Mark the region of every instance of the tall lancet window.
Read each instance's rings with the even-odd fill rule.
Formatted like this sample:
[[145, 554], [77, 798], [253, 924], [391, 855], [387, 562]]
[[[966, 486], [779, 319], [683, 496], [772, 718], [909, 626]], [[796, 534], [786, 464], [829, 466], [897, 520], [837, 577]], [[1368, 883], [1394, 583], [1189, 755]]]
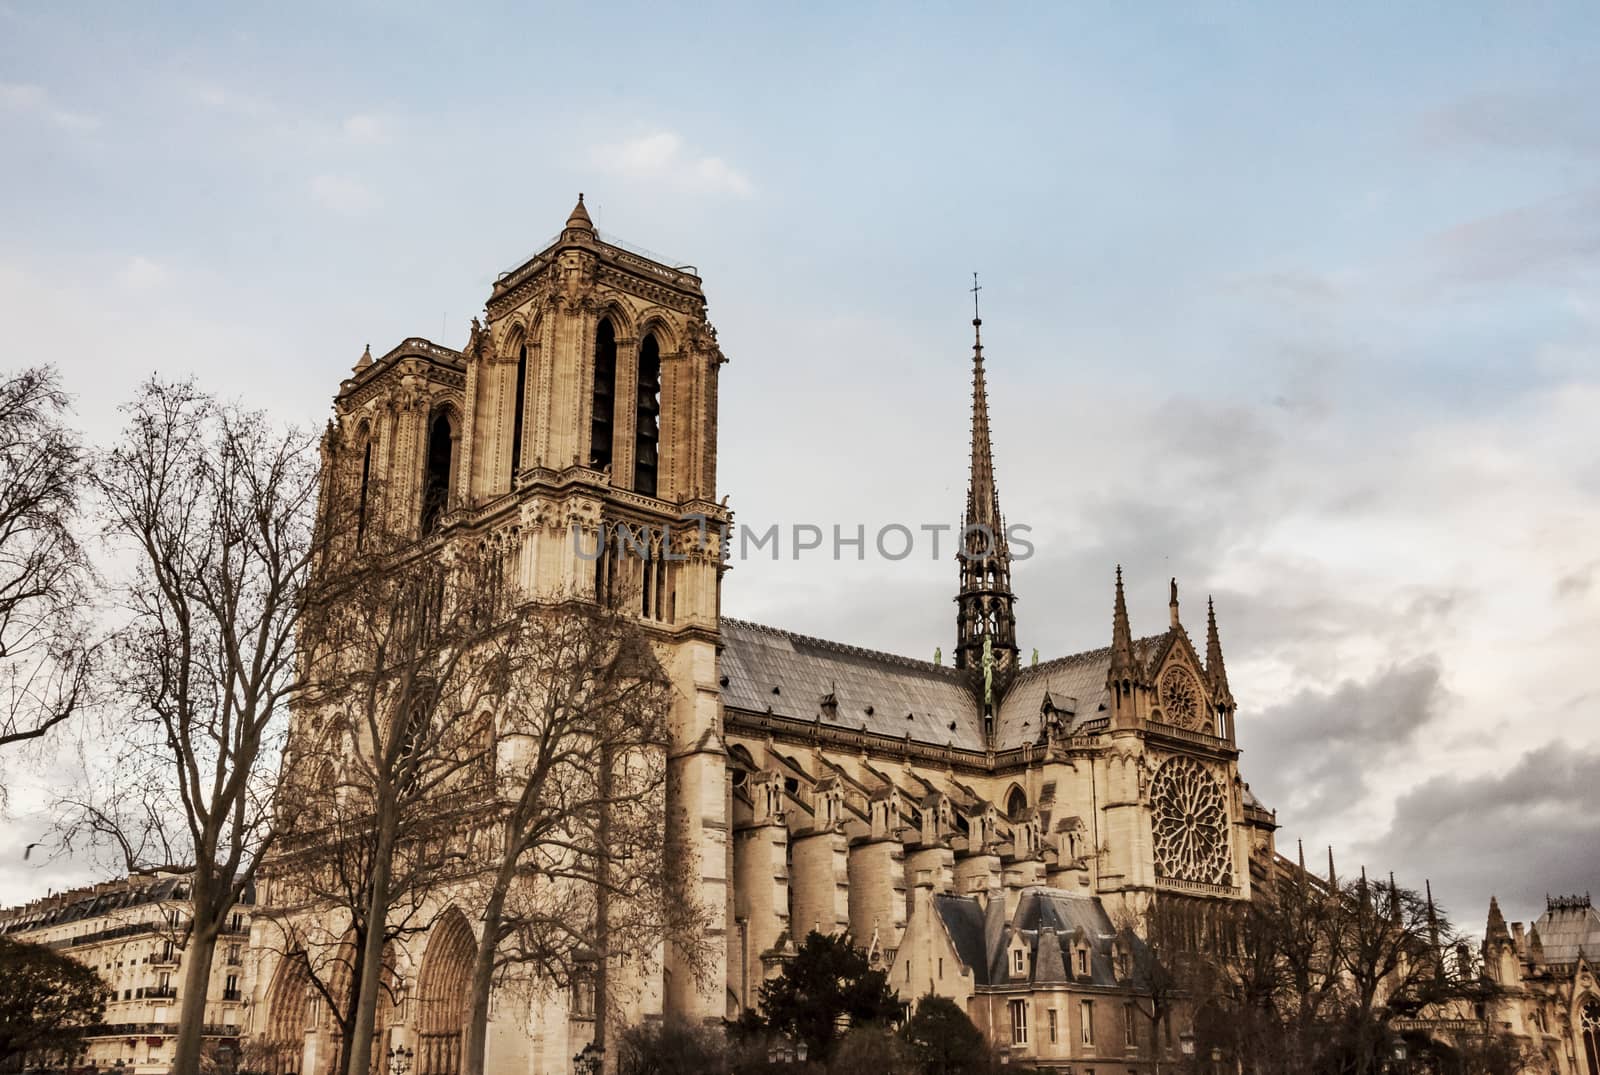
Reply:
[[642, 494], [656, 496], [658, 487], [659, 427], [661, 384], [661, 366], [659, 345], [654, 334], [646, 335], [640, 350], [638, 374], [633, 490]]
[[614, 327], [609, 319], [603, 319], [597, 327], [596, 332], [591, 430], [591, 443], [589, 467], [602, 471], [612, 463], [612, 439], [617, 347]]
[[369, 436], [364, 447], [360, 478], [356, 543], [358, 549], [362, 547], [367, 521], [372, 453], [372, 444]]
[[527, 366], [527, 348], [524, 344], [519, 350], [515, 382], [515, 395], [510, 467], [513, 483], [520, 470], [524, 424]]
[[441, 409], [430, 423], [428, 435], [422, 498], [421, 531], [425, 535], [436, 531], [448, 504], [453, 450], [453, 432], [448, 413]]

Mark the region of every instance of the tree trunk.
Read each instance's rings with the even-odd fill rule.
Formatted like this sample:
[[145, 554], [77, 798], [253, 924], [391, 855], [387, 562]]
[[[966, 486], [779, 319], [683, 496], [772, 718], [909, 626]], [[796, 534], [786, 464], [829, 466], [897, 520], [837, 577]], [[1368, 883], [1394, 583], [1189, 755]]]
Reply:
[[478, 939], [471, 973], [467, 1025], [465, 1029], [461, 1075], [483, 1075], [486, 1049], [487, 1024], [495, 958], [503, 914], [509, 874], [503, 873], [496, 881], [482, 916], [482, 933]]
[[360, 983], [354, 1019], [346, 1046], [348, 1075], [368, 1075], [372, 1070], [372, 1040], [382, 969], [382, 944], [386, 930], [395, 837], [395, 822], [391, 816], [381, 821], [375, 850], [366, 926], [367, 932], [362, 946]]
[[171, 1071], [173, 1075], [192, 1075], [199, 1071], [203, 1040], [203, 1034], [217, 929], [221, 918], [213, 918], [203, 921], [197, 916], [191, 923], [190, 941], [186, 954], [177, 1040]]

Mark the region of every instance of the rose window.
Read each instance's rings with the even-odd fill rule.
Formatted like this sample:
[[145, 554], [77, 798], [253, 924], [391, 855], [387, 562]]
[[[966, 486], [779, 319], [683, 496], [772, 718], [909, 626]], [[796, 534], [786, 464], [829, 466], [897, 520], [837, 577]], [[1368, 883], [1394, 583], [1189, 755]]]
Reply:
[[1175, 665], [1167, 669], [1160, 682], [1160, 695], [1167, 722], [1191, 730], [1199, 730], [1201, 723], [1199, 693], [1193, 676], [1183, 668]]
[[1230, 866], [1227, 813], [1222, 784], [1198, 762], [1189, 758], [1173, 758], [1164, 763], [1155, 775], [1150, 791], [1156, 870], [1160, 877], [1222, 885], [1230, 883]]

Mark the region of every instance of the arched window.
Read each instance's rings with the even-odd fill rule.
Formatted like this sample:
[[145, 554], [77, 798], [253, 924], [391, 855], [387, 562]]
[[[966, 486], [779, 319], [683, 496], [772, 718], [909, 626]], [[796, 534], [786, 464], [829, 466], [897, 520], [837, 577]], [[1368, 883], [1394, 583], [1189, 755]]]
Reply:
[[659, 345], [653, 333], [645, 337], [639, 355], [633, 490], [642, 494], [656, 496], [658, 487], [659, 424], [661, 385], [661, 369]]
[[421, 518], [421, 531], [425, 535], [436, 531], [441, 518], [448, 506], [453, 452], [453, 429], [447, 412], [440, 410], [430, 424], [428, 432]]
[[617, 346], [614, 327], [609, 319], [603, 319], [597, 327], [596, 332], [591, 428], [591, 443], [589, 465], [592, 469], [602, 470], [611, 464]]
[[524, 423], [527, 368], [527, 349], [525, 343], [519, 350], [515, 382], [515, 395], [510, 467], [513, 483], [520, 470]]
[[1027, 808], [1027, 802], [1026, 795], [1020, 787], [1014, 787], [1007, 799], [1007, 816], [1012, 821], [1019, 821]]
[[356, 543], [358, 549], [362, 547], [367, 520], [371, 464], [372, 458], [372, 444], [369, 437], [364, 447], [360, 478]]
[[1600, 1002], [1591, 996], [1581, 1008], [1581, 1030], [1588, 1063], [1589, 1072], [1600, 1072]]

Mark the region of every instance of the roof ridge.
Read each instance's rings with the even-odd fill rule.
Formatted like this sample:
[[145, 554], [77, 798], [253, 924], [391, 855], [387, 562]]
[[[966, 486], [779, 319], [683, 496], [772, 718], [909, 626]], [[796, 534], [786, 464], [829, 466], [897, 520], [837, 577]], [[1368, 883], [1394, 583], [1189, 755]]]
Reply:
[[734, 617], [722, 616], [720, 622], [765, 633], [847, 654], [888, 661], [918, 670], [935, 672], [950, 678], [960, 678], [963, 674], [961, 670], [949, 665], [938, 664], [887, 651], [871, 649], [804, 634], [786, 629], [739, 619]]
[[[889, 661], [919, 670], [936, 672], [951, 678], [960, 678], [963, 671], [951, 665], [938, 664], [887, 651], [872, 649], [801, 633], [782, 628], [724, 615], [720, 617], [719, 622], [825, 648], [836, 652]], [[1111, 647], [1105, 646], [1054, 658], [1020, 669], [1019, 676], [1045, 671], [1067, 664], [1109, 655]], [[1167, 631], [1133, 640], [1136, 647], [1161, 641], [1167, 636]]]

